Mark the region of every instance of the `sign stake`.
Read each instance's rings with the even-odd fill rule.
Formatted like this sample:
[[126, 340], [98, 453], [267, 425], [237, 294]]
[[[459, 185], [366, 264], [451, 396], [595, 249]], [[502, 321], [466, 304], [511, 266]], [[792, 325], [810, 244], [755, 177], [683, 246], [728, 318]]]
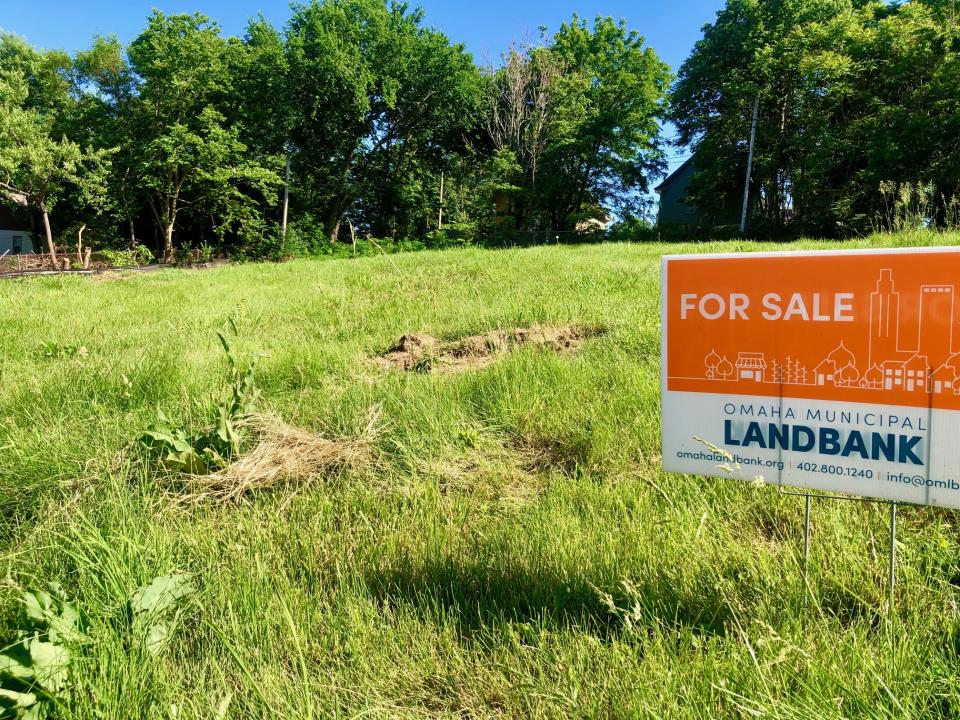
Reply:
[[897, 523], [898, 503], [891, 503], [890, 520], [889, 574], [888, 585], [889, 592], [888, 603], [888, 617], [890, 625], [891, 635], [891, 644], [895, 646], [895, 636], [893, 632], [893, 627], [895, 619], [895, 582], [896, 560], [896, 537]]
[[810, 544], [811, 536], [811, 509], [812, 499], [810, 494], [806, 494], [805, 499], [805, 524], [804, 547], [804, 566], [803, 570], [804, 586], [804, 608], [806, 608], [811, 594], [809, 578]]

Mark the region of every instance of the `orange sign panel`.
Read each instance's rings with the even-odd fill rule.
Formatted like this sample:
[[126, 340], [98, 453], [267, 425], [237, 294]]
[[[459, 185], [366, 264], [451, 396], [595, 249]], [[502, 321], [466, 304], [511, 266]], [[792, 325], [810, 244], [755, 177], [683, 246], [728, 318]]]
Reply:
[[957, 284], [960, 280], [960, 250], [945, 249], [933, 251], [799, 254], [788, 256], [750, 255], [680, 258], [665, 263], [665, 281], [669, 290], [664, 297], [666, 389], [670, 391], [847, 402], [960, 411], [960, 307]]

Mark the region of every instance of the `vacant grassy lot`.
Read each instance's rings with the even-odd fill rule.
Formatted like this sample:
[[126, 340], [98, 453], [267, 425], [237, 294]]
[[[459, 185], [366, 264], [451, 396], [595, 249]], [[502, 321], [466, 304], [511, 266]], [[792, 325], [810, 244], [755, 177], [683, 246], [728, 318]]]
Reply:
[[[801, 582], [803, 503], [772, 488], [666, 475], [659, 469], [659, 254], [729, 249], [733, 246], [610, 245], [505, 251], [454, 251], [357, 260], [228, 267], [207, 272], [167, 271], [146, 275], [0, 282], [0, 638], [13, 637], [20, 624], [20, 592], [58, 581], [85, 617], [86, 637], [75, 651], [72, 689], [57, 712], [64, 718], [333, 717], [943, 717], [960, 715], [960, 534], [955, 513], [914, 507], [902, 510], [896, 651], [891, 654], [885, 608], [887, 517], [885, 508], [849, 503], [815, 505], [812, 574], [815, 598], [805, 610]], [[205, 427], [224, 389], [227, 366], [215, 332], [234, 320], [241, 355], [264, 353], [258, 372], [259, 409], [328, 438], [356, 439], [376, 412], [372, 452], [366, 462], [234, 501], [185, 502], [184, 487], [149, 463], [138, 439], [160, 410], [193, 430]], [[438, 361], [407, 371], [384, 368], [374, 360], [411, 332], [446, 340], [535, 325], [572, 326], [602, 331], [566, 353], [528, 343], [486, 365], [450, 372]], [[182, 600], [170, 643], [158, 653], [145, 648], [128, 616], [128, 597], [159, 574], [193, 572], [198, 591]], [[884, 242], [930, 242], [923, 235]]]

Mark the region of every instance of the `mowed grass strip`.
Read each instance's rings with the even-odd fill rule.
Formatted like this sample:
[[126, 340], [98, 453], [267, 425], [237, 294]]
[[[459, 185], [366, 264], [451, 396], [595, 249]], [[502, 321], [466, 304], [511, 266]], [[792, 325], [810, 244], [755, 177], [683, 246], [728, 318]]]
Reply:
[[[887, 518], [884, 508], [850, 503], [815, 505], [812, 568], [813, 602], [804, 610], [801, 574], [803, 503], [770, 489], [730, 481], [665, 475], [659, 468], [659, 261], [662, 253], [948, 243], [960, 237], [919, 234], [846, 244], [607, 245], [498, 251], [467, 250], [342, 261], [309, 261], [105, 278], [46, 278], [0, 283], [0, 349], [0, 638], [15, 634], [20, 589], [59, 581], [89, 619], [91, 644], [81, 658], [84, 685], [59, 712], [69, 718], [354, 717], [776, 717], [781, 718], [950, 717], [960, 713], [958, 614], [960, 536], [953, 511], [903, 509], [894, 651], [885, 614]], [[233, 318], [240, 353], [264, 353], [258, 375], [261, 411], [326, 437], [354, 437], [377, 412], [376, 462], [228, 502], [176, 503], [168, 483], [147, 464], [136, 440], [161, 410], [188, 427], [202, 427], [223, 388], [226, 367], [215, 333]], [[533, 326], [602, 328], [571, 353], [520, 345], [479, 369], [456, 373], [387, 370], [376, 360], [408, 333], [429, 335], [444, 341]], [[192, 571], [201, 589], [188, 600], [168, 651], [156, 656], [130, 645], [122, 611], [129, 594], [159, 574]]]

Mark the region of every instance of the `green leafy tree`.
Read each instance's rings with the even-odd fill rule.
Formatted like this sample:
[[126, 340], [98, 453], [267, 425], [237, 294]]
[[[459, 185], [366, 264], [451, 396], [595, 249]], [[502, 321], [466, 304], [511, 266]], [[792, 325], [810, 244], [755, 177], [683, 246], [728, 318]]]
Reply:
[[489, 187], [502, 186], [496, 198], [519, 229], [549, 228], [563, 231], [574, 228], [581, 219], [606, 215], [610, 210], [630, 215], [643, 205], [650, 179], [663, 169], [659, 119], [666, 111], [666, 97], [671, 75], [668, 68], [638, 34], [610, 18], [598, 17], [592, 25], [575, 16], [545, 45], [512, 48], [491, 79], [491, 105], [488, 129], [498, 161], [489, 165], [491, 171], [508, 170], [511, 174], [497, 178]]
[[103, 153], [82, 150], [79, 145], [65, 138], [56, 139], [53, 132], [54, 119], [29, 104], [30, 93], [28, 83], [19, 70], [0, 70], [0, 196], [8, 202], [35, 209], [42, 217], [47, 248], [53, 260], [57, 252], [50, 221], [50, 213], [71, 186], [83, 197], [90, 200], [101, 193], [107, 159]]
[[373, 198], [379, 188], [398, 198], [397, 187], [418, 174], [410, 171], [411, 163], [440, 166], [444, 149], [457, 142], [477, 123], [481, 104], [481, 79], [478, 71], [462, 46], [454, 45], [441, 33], [422, 27], [422, 12], [409, 12], [405, 4], [387, 4], [382, 0], [324, 0], [296, 6], [286, 33], [287, 83], [283, 95], [291, 111], [290, 139], [295, 150], [295, 166], [301, 188], [309, 202], [322, 209], [321, 220], [330, 239], [336, 241], [344, 216], [364, 197], [367, 207], [386, 207], [384, 194]]
[[128, 49], [130, 66], [135, 78], [135, 97], [129, 104], [131, 138], [135, 152], [133, 173], [144, 194], [147, 205], [163, 235], [163, 255], [168, 262], [174, 254], [174, 232], [182, 210], [201, 203], [228, 213], [233, 221], [243, 215], [237, 206], [270, 201], [269, 194], [252, 195], [280, 182], [275, 172], [247, 153], [238, 124], [230, 124], [223, 110], [232, 88], [226, 41], [220, 35], [219, 27], [200, 14], [169, 16], [154, 11], [145, 30]]
[[937, 0], [892, 4], [876, 0], [729, 0], [684, 64], [672, 94], [672, 115], [683, 143], [695, 146], [698, 171], [692, 187], [695, 203], [707, 208], [736, 200], [742, 186], [754, 97], [761, 99], [752, 190], [756, 222], [775, 229], [790, 223], [799, 231], [829, 234], [869, 229], [884, 201], [883, 187], [891, 183], [931, 184], [938, 199], [929, 221], [942, 222], [950, 197], [957, 193], [960, 175], [954, 140], [958, 127], [960, 92], [957, 53], [956, 3]]
[[138, 187], [136, 172], [138, 160], [137, 143], [133, 142], [134, 130], [133, 104], [136, 98], [136, 79], [125, 55], [123, 46], [117, 37], [95, 37], [92, 48], [77, 53], [74, 62], [74, 94], [78, 99], [73, 126], [73, 136], [92, 146], [111, 152], [112, 168], [106, 179], [106, 190], [102, 209], [128, 229], [131, 250], [135, 248], [137, 243], [135, 220], [144, 207], [144, 201]]
[[[697, 204], [716, 209], [723, 203], [737, 202], [745, 170], [752, 111], [756, 97], [761, 98], [754, 168], [754, 201], [760, 213], [773, 225], [781, 224], [790, 205], [802, 208], [813, 200], [806, 191], [823, 183], [820, 171], [812, 162], [818, 154], [826, 161], [816, 145], [826, 134], [825, 124], [844, 99], [844, 83], [852, 61], [846, 56], [844, 39], [854, 7], [850, 0], [786, 0], [769, 4], [757, 0], [729, 0], [681, 68], [672, 98], [673, 118], [680, 131], [681, 142], [696, 146], [699, 173], [694, 187]], [[820, 149], [832, 153], [832, 146]]]
[[38, 111], [58, 121], [67, 119], [72, 105], [71, 88], [72, 63], [69, 55], [62, 51], [43, 51], [33, 48], [23, 39], [15, 35], [0, 30], [0, 67], [9, 72], [17, 73], [25, 80], [27, 87], [27, 98], [23, 101], [25, 108]]
[[591, 207], [606, 207], [625, 213], [636, 212], [649, 188], [649, 179], [663, 170], [659, 118], [666, 111], [666, 98], [671, 76], [669, 69], [636, 31], [629, 31], [624, 21], [616, 22], [611, 18], [597, 17], [592, 26], [575, 16], [571, 22], [564, 24], [554, 38], [549, 50], [563, 70], [559, 83], [557, 106], [550, 123], [548, 144], [544, 154], [542, 176], [550, 180], [541, 184], [543, 202], [554, 228], [567, 229], [572, 227], [581, 213]]

